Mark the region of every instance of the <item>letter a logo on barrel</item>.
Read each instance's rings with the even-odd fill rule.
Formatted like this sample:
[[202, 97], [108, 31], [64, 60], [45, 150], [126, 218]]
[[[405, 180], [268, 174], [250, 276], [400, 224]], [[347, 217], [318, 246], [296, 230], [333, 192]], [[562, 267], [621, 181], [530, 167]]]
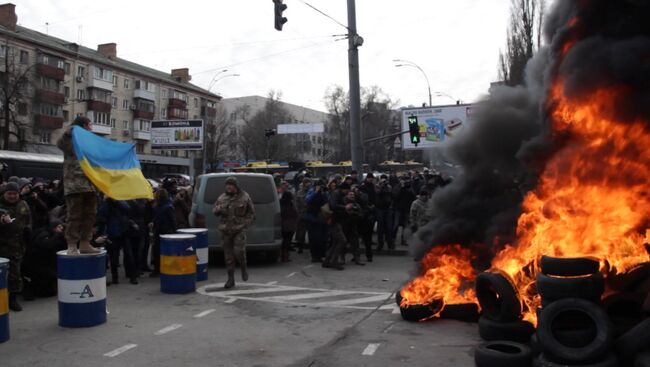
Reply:
[[69, 294], [74, 295], [79, 295], [80, 300], [81, 299], [88, 298], [92, 298], [95, 296], [94, 295], [89, 285], [87, 283], [81, 292], [72, 292]]

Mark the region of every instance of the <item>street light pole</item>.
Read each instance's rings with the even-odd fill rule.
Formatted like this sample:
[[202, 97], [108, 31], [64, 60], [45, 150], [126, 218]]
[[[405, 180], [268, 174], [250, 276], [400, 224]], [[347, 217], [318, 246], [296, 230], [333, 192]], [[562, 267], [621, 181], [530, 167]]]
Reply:
[[421, 72], [425, 79], [427, 84], [429, 101], [429, 106], [432, 106], [432, 95], [430, 83], [427, 75], [422, 68], [413, 62], [405, 60], [403, 60], [397, 59], [392, 61], [399, 63], [394, 66], [399, 67], [412, 67], [417, 69]]
[[360, 109], [360, 85], [359, 68], [358, 47], [363, 44], [363, 38], [357, 34], [356, 23], [356, 11], [355, 0], [347, 0], [348, 20], [348, 36], [349, 48], [348, 52], [349, 72], [349, 76], [350, 120], [350, 129], [351, 151], [352, 168], [361, 174], [358, 176], [362, 178], [363, 166], [363, 147], [361, 141], [361, 137], [360, 126], [361, 122]]
[[239, 74], [228, 74], [219, 78], [215, 78], [211, 84], [208, 89], [208, 91], [212, 91], [211, 90], [218, 81], [219, 83], [219, 81], [229, 77], [238, 77], [241, 75]]

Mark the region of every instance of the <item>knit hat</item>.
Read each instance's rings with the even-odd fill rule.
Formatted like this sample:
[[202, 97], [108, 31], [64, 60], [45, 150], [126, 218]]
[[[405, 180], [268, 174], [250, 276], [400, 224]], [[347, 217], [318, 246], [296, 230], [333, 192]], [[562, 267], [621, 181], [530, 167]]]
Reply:
[[9, 182], [4, 186], [4, 190], [3, 193], [10, 192], [14, 192], [18, 193], [19, 192], [19, 188], [17, 184], [14, 182]]
[[22, 190], [25, 186], [30, 185], [31, 185], [31, 182], [27, 179], [22, 178], [18, 180], [17, 184], [19, 189]]
[[225, 182], [225, 185], [232, 185], [236, 187], [238, 187], [238, 184], [237, 179], [233, 176], [231, 176], [227, 178]]
[[372, 178], [374, 179], [375, 177], [373, 173], [368, 173], [366, 176], [366, 178]]
[[49, 228], [52, 229], [53, 229], [60, 225], [63, 225], [63, 222], [57, 219], [52, 219], [51, 221], [50, 219], [50, 224]]

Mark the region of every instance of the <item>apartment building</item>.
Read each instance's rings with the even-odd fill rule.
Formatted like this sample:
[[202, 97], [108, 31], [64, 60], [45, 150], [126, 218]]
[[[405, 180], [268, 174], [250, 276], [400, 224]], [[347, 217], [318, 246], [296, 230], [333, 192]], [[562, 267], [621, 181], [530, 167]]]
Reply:
[[98, 45], [97, 49], [92, 49], [17, 25], [17, 18], [14, 4], [2, 4], [0, 8], [0, 74], [22, 74], [28, 82], [22, 87], [25, 97], [14, 106], [9, 106], [18, 123], [8, 147], [3, 148], [40, 153], [61, 154], [54, 145], [61, 134], [64, 124], [78, 116], [87, 116], [93, 123], [93, 132], [114, 140], [133, 142], [143, 163], [160, 166], [159, 170], [191, 173], [202, 170], [201, 153], [174, 150], [166, 151], [151, 151], [151, 120], [204, 119], [204, 126], [215, 123], [216, 105], [221, 97], [190, 83], [191, 77], [188, 68], [179, 68], [167, 73], [119, 58], [117, 54], [117, 44], [111, 43]]

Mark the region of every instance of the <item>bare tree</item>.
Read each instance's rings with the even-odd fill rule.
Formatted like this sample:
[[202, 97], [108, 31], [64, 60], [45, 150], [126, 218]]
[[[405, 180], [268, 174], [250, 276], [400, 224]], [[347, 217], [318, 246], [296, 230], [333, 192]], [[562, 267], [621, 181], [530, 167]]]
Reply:
[[541, 45], [541, 41], [542, 25], [544, 20], [546, 0], [511, 0], [510, 18], [510, 22], [507, 33], [507, 37], [505, 50], [500, 52], [499, 61], [499, 78], [507, 84], [511, 86], [520, 85], [525, 82], [525, 70], [527, 63], [539, 49]]
[[236, 135], [236, 131], [234, 125], [234, 120], [227, 112], [221, 104], [217, 104], [214, 123], [208, 125], [206, 137], [206, 147], [205, 151], [206, 155], [206, 161], [211, 168], [220, 161], [223, 160], [231, 147], [230, 142], [233, 141]]
[[10, 137], [13, 135], [18, 143], [18, 149], [23, 150], [26, 143], [24, 133], [28, 126], [27, 122], [21, 121], [17, 116], [20, 111], [21, 107], [26, 108], [26, 101], [30, 98], [29, 93], [29, 88], [30, 84], [28, 76], [35, 64], [29, 66], [21, 63], [17, 63], [13, 50], [6, 39], [0, 51], [2, 60], [0, 60], [0, 99], [3, 103], [0, 107], [0, 121], [2, 119], [0, 131], [2, 145], [2, 149], [9, 149]]

